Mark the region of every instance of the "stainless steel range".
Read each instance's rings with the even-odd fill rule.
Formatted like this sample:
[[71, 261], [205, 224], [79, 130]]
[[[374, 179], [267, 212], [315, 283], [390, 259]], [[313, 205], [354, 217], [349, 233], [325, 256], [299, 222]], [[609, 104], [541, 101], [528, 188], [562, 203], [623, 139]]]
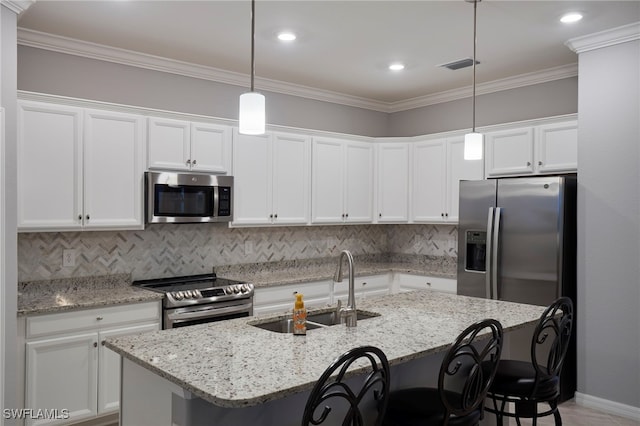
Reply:
[[253, 315], [253, 304], [254, 288], [253, 284], [218, 277], [213, 273], [188, 276], [134, 281], [132, 285], [165, 294], [163, 302], [163, 329], [199, 324]]

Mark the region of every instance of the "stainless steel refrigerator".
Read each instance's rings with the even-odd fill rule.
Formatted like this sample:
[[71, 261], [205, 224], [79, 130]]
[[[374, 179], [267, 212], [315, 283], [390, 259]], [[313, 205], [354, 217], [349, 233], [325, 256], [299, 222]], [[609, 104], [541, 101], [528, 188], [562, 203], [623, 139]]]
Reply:
[[[576, 177], [572, 175], [561, 176], [510, 178], [460, 182], [457, 285], [457, 294], [547, 306], [560, 296], [569, 296], [576, 303]], [[575, 390], [575, 327], [572, 345], [563, 370], [563, 400], [570, 398]]]

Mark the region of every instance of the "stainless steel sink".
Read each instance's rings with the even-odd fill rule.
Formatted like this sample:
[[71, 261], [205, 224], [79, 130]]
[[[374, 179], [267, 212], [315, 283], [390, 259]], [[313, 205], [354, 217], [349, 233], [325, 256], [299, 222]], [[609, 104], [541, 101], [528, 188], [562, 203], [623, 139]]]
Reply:
[[[336, 325], [340, 323], [339, 318], [334, 310], [326, 312], [312, 313], [307, 314], [307, 322], [306, 324], [307, 330], [311, 330]], [[270, 321], [260, 321], [249, 323], [249, 325], [266, 330], [281, 333], [293, 333], [293, 322], [292, 318], [280, 318]], [[362, 320], [379, 316], [380, 314], [358, 310], [357, 311], [357, 320]]]
[[[328, 312], [312, 314], [308, 314], [307, 318], [307, 322], [317, 323], [329, 326], [340, 324], [340, 319], [335, 311], [330, 311]], [[362, 320], [380, 316], [380, 314], [358, 310], [357, 311], [357, 321]]]
[[[283, 318], [271, 321], [262, 323], [253, 323], [249, 325], [270, 331], [281, 333], [293, 333], [293, 319], [289, 318]], [[317, 329], [323, 326], [319, 324], [315, 324], [307, 322], [307, 330]]]

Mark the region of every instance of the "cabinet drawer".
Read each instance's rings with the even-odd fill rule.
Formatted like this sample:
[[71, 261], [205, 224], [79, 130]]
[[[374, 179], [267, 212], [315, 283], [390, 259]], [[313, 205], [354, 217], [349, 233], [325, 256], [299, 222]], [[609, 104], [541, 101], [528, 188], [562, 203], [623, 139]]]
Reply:
[[26, 339], [58, 333], [65, 333], [79, 330], [96, 329], [122, 324], [142, 322], [147, 321], [160, 320], [160, 302], [146, 302], [148, 303], [131, 304], [84, 310], [27, 317], [26, 322]]
[[275, 304], [279, 302], [290, 302], [292, 308], [295, 301], [295, 293], [303, 293], [303, 299], [306, 304], [314, 299], [328, 298], [330, 290], [329, 281], [319, 281], [315, 282], [303, 283], [265, 288], [258, 288], [255, 290], [254, 305], [259, 306], [267, 304]]
[[[388, 273], [384, 275], [380, 275], [361, 277], [355, 277], [355, 287], [356, 295], [366, 293], [374, 292], [379, 293], [390, 290], [390, 277]], [[348, 294], [349, 289], [348, 278], [339, 283], [333, 283], [334, 294], [339, 295]]]
[[455, 294], [457, 291], [457, 280], [438, 277], [433, 277], [405, 274], [399, 274], [398, 277], [400, 291], [409, 291], [417, 289], [429, 289], [437, 291]]

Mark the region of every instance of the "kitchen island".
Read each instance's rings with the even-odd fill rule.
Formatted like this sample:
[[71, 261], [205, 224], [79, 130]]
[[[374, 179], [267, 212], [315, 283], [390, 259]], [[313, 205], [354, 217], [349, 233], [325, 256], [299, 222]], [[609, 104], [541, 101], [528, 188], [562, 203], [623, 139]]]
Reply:
[[355, 329], [339, 325], [311, 330], [303, 337], [269, 331], [251, 325], [276, 319], [278, 316], [243, 318], [222, 322], [205, 324], [107, 340], [106, 346], [122, 355], [121, 424], [139, 426], [158, 424], [195, 425], [201, 424], [218, 425], [257, 424], [281, 426], [299, 424], [307, 394], [322, 373], [338, 355], [351, 348], [364, 345], [377, 346], [385, 352], [392, 367], [392, 389], [422, 384], [433, 377], [439, 363], [438, 357], [469, 324], [485, 318], [494, 318], [500, 321], [507, 333], [534, 324], [543, 312], [543, 307], [454, 295], [423, 290], [367, 299], [358, 304], [358, 309], [381, 315], [360, 321]]

